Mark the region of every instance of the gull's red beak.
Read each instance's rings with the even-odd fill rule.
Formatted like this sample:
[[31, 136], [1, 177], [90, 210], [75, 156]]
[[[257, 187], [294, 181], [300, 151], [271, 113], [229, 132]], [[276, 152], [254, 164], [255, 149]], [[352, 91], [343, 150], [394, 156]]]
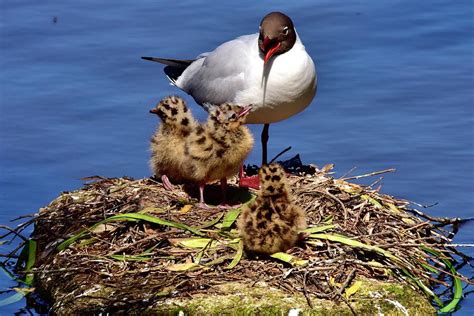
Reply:
[[252, 109], [252, 105], [248, 105], [246, 106], [238, 113], [238, 117], [241, 117], [245, 115], [251, 111]]
[[262, 46], [261, 48], [265, 55], [264, 60], [264, 64], [268, 63], [267, 62], [275, 53], [280, 47], [280, 42], [271, 40], [267, 37], [265, 37], [262, 44], [263, 48]]

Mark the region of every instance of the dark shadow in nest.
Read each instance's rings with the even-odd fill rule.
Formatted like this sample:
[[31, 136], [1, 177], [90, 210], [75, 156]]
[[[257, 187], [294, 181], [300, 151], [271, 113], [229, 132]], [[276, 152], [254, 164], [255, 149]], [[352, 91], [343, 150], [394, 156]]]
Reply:
[[[252, 197], [252, 196], [247, 188], [242, 188], [235, 186], [231, 185], [227, 185], [226, 195], [227, 197], [227, 201], [224, 201], [229, 205], [239, 205], [248, 202]], [[213, 205], [218, 205], [223, 202], [223, 195], [221, 185], [218, 183], [205, 185], [204, 194], [204, 199], [206, 204]], [[192, 184], [185, 184], [182, 189], [191, 197], [199, 200], [199, 189], [198, 185]]]
[[[307, 174], [312, 175], [316, 173], [316, 168], [311, 165], [305, 165], [302, 163], [299, 153], [292, 158], [282, 161], [275, 161], [279, 164], [284, 168], [287, 173], [297, 175]], [[245, 173], [249, 176], [257, 175], [260, 167], [256, 165], [249, 165], [244, 166]]]
[[[248, 189], [239, 187], [229, 184], [227, 186], [226, 193], [227, 199], [226, 203], [229, 205], [239, 205], [247, 202], [251, 200], [252, 196]], [[204, 191], [204, 199], [206, 204], [213, 205], [218, 205], [223, 202], [223, 194], [220, 182], [215, 183], [206, 185]], [[189, 197], [195, 199], [199, 201], [199, 186], [194, 183], [173, 183], [173, 185], [180, 185], [179, 190], [186, 192]], [[153, 176], [149, 178], [156, 182], [162, 183], [161, 177]]]

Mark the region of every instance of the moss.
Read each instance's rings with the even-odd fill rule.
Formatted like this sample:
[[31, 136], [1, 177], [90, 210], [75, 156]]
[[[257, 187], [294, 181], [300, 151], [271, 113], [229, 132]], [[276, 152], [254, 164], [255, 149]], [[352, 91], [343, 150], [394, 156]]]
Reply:
[[[211, 295], [199, 294], [190, 299], [176, 298], [169, 298], [146, 309], [148, 314], [178, 315], [178, 314], [191, 315], [286, 315], [292, 310], [300, 315], [352, 315], [350, 308], [343, 302], [337, 303], [333, 301], [325, 300], [311, 296], [313, 308], [309, 307], [305, 298], [302, 294], [289, 294], [281, 290], [268, 287], [265, 283], [261, 282], [252, 288], [249, 284], [231, 283], [216, 287]], [[363, 280], [363, 284], [360, 290], [351, 297], [350, 302], [352, 308], [359, 315], [407, 315], [436, 315], [435, 310], [427, 299], [406, 286], [369, 280]]]

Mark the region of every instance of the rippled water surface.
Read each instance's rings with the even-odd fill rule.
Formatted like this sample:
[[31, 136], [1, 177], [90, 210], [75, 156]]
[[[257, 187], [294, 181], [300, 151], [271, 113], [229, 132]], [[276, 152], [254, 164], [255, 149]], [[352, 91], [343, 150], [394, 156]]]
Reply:
[[[473, 5], [471, 1], [327, 1], [270, 2], [242, 1], [237, 5], [225, 2], [179, 1], [174, 4], [148, 0], [137, 4], [131, 1], [10, 1], [0, 0], [0, 224], [11, 225], [10, 220], [20, 215], [35, 212], [65, 190], [71, 190], [82, 186], [81, 177], [93, 175], [144, 177], [151, 175], [148, 166], [148, 141], [158, 121], [147, 112], [157, 100], [168, 94], [181, 92], [168, 84], [159, 65], [140, 60], [140, 56], [152, 55], [166, 57], [191, 58], [239, 35], [256, 32], [261, 17], [270, 11], [282, 10], [292, 17], [304, 44], [316, 63], [319, 77], [318, 94], [310, 107], [302, 113], [283, 122], [271, 126], [270, 157], [291, 144], [293, 154], [300, 153], [304, 162], [320, 165], [335, 163], [337, 174], [342, 175], [354, 166], [357, 174], [394, 167], [398, 172], [384, 176], [383, 192], [425, 204], [439, 203], [426, 211], [437, 216], [473, 217], [474, 157]], [[474, 223], [465, 225], [454, 241], [458, 243], [474, 243]], [[462, 302], [459, 314], [474, 315], [472, 296]], [[25, 307], [25, 301], [0, 308], [8, 315]], [[260, 147], [256, 146], [248, 162], [259, 163]], [[17, 285], [2, 275], [0, 279], [2, 289]], [[204, 118], [205, 112], [193, 104], [193, 112]], [[252, 126], [257, 139], [261, 127]], [[8, 246], [2, 245], [0, 253], [8, 253]]]

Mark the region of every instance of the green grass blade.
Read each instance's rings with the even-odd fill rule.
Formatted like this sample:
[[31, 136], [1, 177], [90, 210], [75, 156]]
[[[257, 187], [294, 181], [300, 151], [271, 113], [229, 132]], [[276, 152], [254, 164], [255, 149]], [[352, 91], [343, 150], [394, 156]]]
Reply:
[[188, 248], [197, 248], [201, 249], [206, 247], [207, 248], [215, 248], [219, 245], [217, 240], [213, 240], [210, 238], [187, 238], [179, 241], [178, 245]]
[[427, 286], [418, 278], [412, 275], [407, 269], [403, 268], [401, 268], [402, 273], [416, 284], [427, 296], [432, 298], [437, 304], [442, 305], [441, 301], [437, 295]]
[[336, 234], [312, 234], [308, 237], [312, 238], [328, 240], [341, 243], [348, 245], [352, 247], [359, 248], [380, 253], [386, 257], [400, 263], [400, 259], [395, 256], [391, 253], [379, 247], [365, 244], [357, 240], [352, 239], [342, 235]]
[[136, 255], [137, 256], [131, 255], [111, 255], [107, 257], [120, 261], [147, 261], [151, 259], [152, 258], [144, 256]]
[[271, 257], [285, 262], [290, 264], [294, 266], [303, 266], [307, 264], [308, 262], [308, 260], [306, 260], [300, 259], [290, 254], [289, 254], [282, 252], [278, 252], [273, 254], [272, 253]]
[[34, 265], [36, 261], [37, 243], [35, 240], [29, 239], [26, 246], [24, 247], [28, 247], [28, 252], [26, 266], [25, 270], [27, 274], [25, 278], [25, 282], [26, 284], [31, 286], [33, 284], [34, 278], [34, 274], [30, 273], [29, 273], [34, 266]]
[[221, 228], [223, 230], [229, 230], [232, 225], [240, 214], [241, 210], [240, 208], [236, 208], [238, 209], [233, 209], [227, 212], [224, 217]]
[[235, 267], [239, 262], [243, 254], [243, 243], [241, 239], [238, 244], [238, 247], [235, 255], [232, 261], [225, 269], [231, 269]]
[[325, 231], [332, 229], [336, 227], [337, 226], [332, 224], [330, 225], [325, 225], [313, 227], [308, 228], [302, 231], [302, 232], [309, 233], [317, 233]]
[[443, 262], [449, 270], [453, 276], [454, 291], [452, 300], [446, 305], [439, 309], [438, 313], [449, 313], [455, 310], [457, 306], [462, 298], [463, 294], [462, 283], [460, 279], [456, 276], [457, 272], [451, 261], [444, 256], [443, 254], [436, 250], [426, 247], [420, 247], [425, 251], [435, 256]]
[[29, 286], [33, 285], [34, 278], [34, 274], [29, 273], [34, 266], [36, 259], [37, 243], [34, 239], [30, 239], [26, 241], [24, 246], [19, 256], [19, 258], [16, 264], [17, 267], [21, 267], [26, 273], [25, 279], [20, 281]]
[[224, 213], [220, 213], [216, 218], [212, 220], [201, 225], [199, 228], [202, 229], [211, 227], [218, 223], [222, 218], [224, 215]]
[[146, 214], [136, 213], [127, 213], [125, 214], [120, 214], [112, 216], [95, 224], [90, 227], [67, 239], [57, 246], [57, 250], [61, 251], [65, 249], [73, 243], [78, 240], [89, 234], [89, 232], [98, 226], [108, 222], [117, 221], [145, 221], [156, 224], [177, 228], [189, 231], [195, 234], [200, 236], [205, 235], [197, 229], [189, 226], [182, 223], [165, 220], [157, 217]]

